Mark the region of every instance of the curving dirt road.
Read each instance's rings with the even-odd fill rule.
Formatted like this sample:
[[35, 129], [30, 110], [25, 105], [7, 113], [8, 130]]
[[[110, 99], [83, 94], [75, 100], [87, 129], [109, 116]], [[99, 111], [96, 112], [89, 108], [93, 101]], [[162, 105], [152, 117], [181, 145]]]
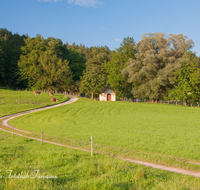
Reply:
[[[196, 177], [200, 177], [200, 172], [190, 171], [178, 168], [171, 167], [167, 166], [161, 165], [156, 164], [142, 161], [129, 159], [118, 157], [111, 156], [109, 155], [105, 155], [111, 157], [120, 159], [126, 161], [131, 162], [149, 167], [168, 171], [192, 176]], [[10, 116], [1, 117], [0, 119], [3, 119], [2, 121], [2, 124], [7, 127], [9, 128], [13, 128], [14, 127], [9, 126], [7, 122], [12, 119], [17, 117], [35, 112], [44, 110], [61, 106], [69, 104], [74, 102], [78, 100], [78, 98], [70, 97], [70, 100], [66, 102], [62, 103], [47, 107], [37, 109], [29, 111], [26, 111], [22, 113], [10, 115]], [[69, 146], [53, 142], [43, 140], [43, 142], [44, 142], [61, 146], [68, 147], [66, 148], [78, 149], [78, 150], [90, 152], [90, 150], [87, 150]], [[20, 136], [27, 138], [36, 140], [41, 141], [41, 139], [39, 139], [32, 137], [22, 135], [15, 132], [14, 134]], [[27, 131], [23, 131], [15, 128], [13, 129], [16, 131], [26, 132], [29, 133]], [[0, 128], [0, 130], [10, 133], [13, 133], [5, 130]], [[191, 163], [200, 165], [200, 163], [196, 163], [192, 162]], [[2, 118], [6, 118], [4, 119]]]

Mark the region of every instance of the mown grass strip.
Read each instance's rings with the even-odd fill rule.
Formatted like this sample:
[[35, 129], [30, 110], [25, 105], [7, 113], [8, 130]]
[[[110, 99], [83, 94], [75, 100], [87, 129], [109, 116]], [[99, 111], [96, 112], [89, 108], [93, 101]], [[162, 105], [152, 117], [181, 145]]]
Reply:
[[40, 133], [44, 129], [44, 139], [51, 139], [51, 141], [59, 143], [90, 150], [90, 137], [94, 136], [94, 151], [105, 154], [149, 162], [192, 170], [199, 171], [200, 166], [189, 162], [200, 162], [199, 157], [199, 151], [200, 143], [198, 135], [200, 131], [199, 124], [200, 120], [199, 116], [200, 108], [179, 107], [171, 105], [145, 104], [141, 104], [126, 102], [99, 102], [86, 99], [83, 98], [73, 104], [51, 110], [47, 110], [40, 113], [35, 113], [28, 116], [24, 116], [11, 121], [12, 125], [34, 133]]

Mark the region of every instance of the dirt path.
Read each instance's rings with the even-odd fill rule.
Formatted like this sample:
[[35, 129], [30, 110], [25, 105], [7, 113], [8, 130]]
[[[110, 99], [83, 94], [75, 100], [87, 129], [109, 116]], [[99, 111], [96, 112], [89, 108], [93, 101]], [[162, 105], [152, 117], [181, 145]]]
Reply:
[[[167, 166], [161, 165], [156, 164], [142, 161], [129, 159], [118, 157], [111, 156], [111, 157], [121, 159], [121, 160], [130, 162], [154, 168], [168, 171], [172, 172], [177, 173], [188, 175], [196, 177], [200, 177], [200, 172], [190, 171], [178, 168], [171, 167]], [[64, 105], [66, 105], [74, 102], [78, 100], [78, 98], [70, 97], [70, 100], [66, 102], [43, 108], [39, 108], [39, 109], [28, 111], [18, 114], [13, 114], [13, 115], [0, 118], [0, 119], [7, 118], [2, 121], [2, 123], [3, 125], [9, 128], [14, 128], [10, 126], [9, 126], [7, 122], [12, 119], [17, 117], [35, 112], [44, 110], [57, 107]], [[83, 151], [90, 152], [90, 150], [87, 150], [69, 146], [53, 142], [43, 140], [43, 142], [65, 147], [79, 150]], [[14, 134], [20, 136], [27, 138], [32, 139], [39, 141], [41, 141], [41, 139], [39, 139], [32, 137], [22, 135], [15, 132]], [[11, 132], [0, 128], [0, 130], [10, 133], [13, 133]], [[27, 132], [15, 128], [14, 130], [16, 131]], [[109, 156], [111, 155], [107, 155], [105, 156]], [[198, 164], [200, 163], [195, 163]]]
[[[0, 119], [5, 118], [7, 119], [2, 120], [2, 124], [7, 127], [10, 128], [14, 128], [10, 126], [9, 126], [7, 122], [10, 120], [15, 118], [21, 116], [36, 112], [41, 111], [48, 109], [49, 109], [62, 106], [65, 105], [70, 104], [78, 100], [78, 98], [70, 97], [70, 100], [66, 101], [68, 102], [65, 102], [58, 104], [42, 108], [34, 109], [35, 110], [26, 111], [21, 113], [15, 114], [9, 115], [11, 116], [7, 116], [0, 118]], [[26, 132], [27, 131], [20, 130], [16, 128], [13, 129], [16, 131]]]

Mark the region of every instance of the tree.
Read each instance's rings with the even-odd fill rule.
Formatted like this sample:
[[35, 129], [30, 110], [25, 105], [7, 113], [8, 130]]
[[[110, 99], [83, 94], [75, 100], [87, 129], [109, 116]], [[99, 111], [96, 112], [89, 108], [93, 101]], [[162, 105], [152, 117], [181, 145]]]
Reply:
[[21, 77], [21, 80], [25, 81], [28, 88], [43, 89], [62, 90], [66, 90], [71, 84], [72, 80], [72, 76], [71, 71], [69, 67], [69, 62], [66, 58], [66, 49], [62, 47], [62, 42], [58, 39], [51, 38], [45, 39], [41, 36], [37, 34], [36, 38], [30, 38], [30, 37], [25, 40], [26, 46], [22, 47], [22, 54], [18, 63], [19, 68]]
[[5, 72], [4, 74], [5, 70], [5, 65], [4, 54], [1, 43], [2, 42], [0, 37], [0, 85], [3, 85], [3, 80], [5, 77]]
[[130, 59], [127, 63], [127, 67], [122, 70], [122, 75], [128, 77], [128, 82], [132, 82], [134, 87], [132, 91], [133, 95], [138, 97], [145, 98], [151, 100], [156, 101], [163, 98], [167, 96], [168, 89], [172, 89], [174, 84], [174, 72], [181, 67], [180, 61], [182, 61], [184, 53], [192, 48], [193, 44], [193, 40], [188, 40], [187, 37], [181, 34], [175, 35], [171, 34], [167, 37], [164, 33], [149, 33], [142, 36], [142, 40], [138, 44], [136, 49], [137, 53], [135, 55], [136, 59]]
[[70, 48], [69, 51], [69, 56], [68, 54], [69, 58], [68, 57], [69, 61], [69, 65], [73, 75], [73, 80], [76, 81], [80, 81], [80, 77], [83, 75], [83, 71], [84, 71], [86, 66], [85, 63], [86, 65], [86, 60], [84, 56], [79, 53], [74, 49]]
[[136, 45], [133, 38], [127, 37], [128, 38], [124, 38], [120, 48], [117, 49], [117, 52], [114, 53], [110, 62], [108, 62], [105, 66], [106, 69], [108, 74], [108, 81], [115, 90], [122, 96], [127, 96], [127, 94], [132, 88], [132, 84], [126, 81], [128, 80], [127, 77], [124, 77], [121, 72], [126, 66], [127, 68], [127, 62], [130, 58], [135, 59], [135, 54], [136, 52], [135, 47]]
[[17, 82], [19, 77], [18, 74], [18, 68], [17, 64], [21, 53], [21, 46], [25, 45], [24, 40], [26, 37], [25, 35], [21, 36], [17, 34], [14, 34], [14, 35], [6, 29], [0, 29], [0, 85], [5, 86], [14, 87], [20, 84], [16, 84], [16, 80]]
[[107, 81], [107, 75], [106, 71], [104, 67], [97, 57], [94, 57], [94, 58], [87, 61], [86, 65], [86, 69], [84, 72], [83, 77], [81, 77], [80, 89], [80, 93], [84, 93], [92, 98], [92, 100], [95, 95], [97, 97], [98, 95], [101, 91], [106, 85]]
[[200, 69], [199, 67], [200, 61], [193, 52], [189, 52], [184, 55], [185, 61], [181, 62], [181, 68], [175, 72], [175, 79], [176, 84], [173, 90], [171, 91], [170, 92], [169, 98], [173, 99], [182, 100], [184, 101], [184, 105], [186, 106], [188, 101], [196, 101], [200, 99]]

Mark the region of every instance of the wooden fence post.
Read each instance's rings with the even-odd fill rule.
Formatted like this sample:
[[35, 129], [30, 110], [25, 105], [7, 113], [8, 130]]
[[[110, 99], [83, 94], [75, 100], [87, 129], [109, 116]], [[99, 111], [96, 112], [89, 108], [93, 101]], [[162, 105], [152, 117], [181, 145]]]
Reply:
[[93, 156], [93, 136], [91, 136], [91, 156]]
[[43, 143], [43, 131], [42, 129], [41, 136], [41, 146]]

